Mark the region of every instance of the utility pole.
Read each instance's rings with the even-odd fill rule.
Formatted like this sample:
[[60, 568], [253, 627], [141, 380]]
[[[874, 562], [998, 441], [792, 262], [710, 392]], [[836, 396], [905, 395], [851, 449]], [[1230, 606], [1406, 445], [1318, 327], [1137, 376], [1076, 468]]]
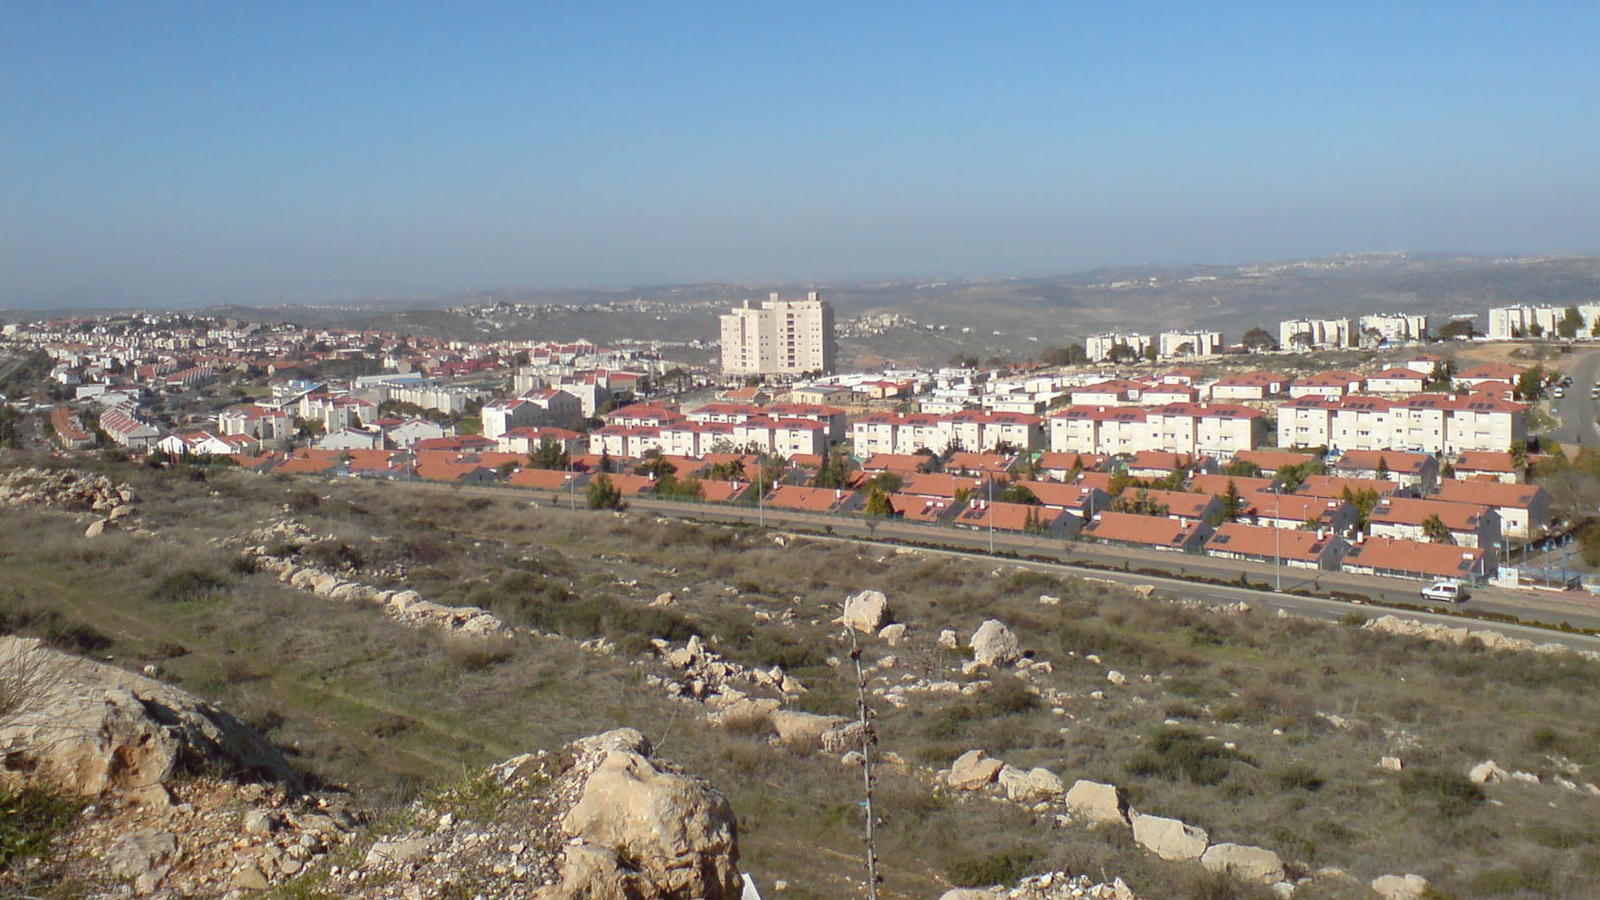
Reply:
[[863, 842], [865, 846], [867, 877], [867, 893], [869, 900], [878, 900], [878, 889], [881, 878], [877, 871], [878, 859], [875, 840], [876, 819], [874, 805], [874, 788], [876, 781], [873, 769], [873, 761], [877, 738], [872, 722], [873, 714], [867, 703], [867, 687], [854, 628], [847, 625], [846, 630], [850, 640], [850, 658], [855, 668], [857, 693], [857, 715], [861, 733], [861, 747], [864, 795], [862, 803], [864, 822]]

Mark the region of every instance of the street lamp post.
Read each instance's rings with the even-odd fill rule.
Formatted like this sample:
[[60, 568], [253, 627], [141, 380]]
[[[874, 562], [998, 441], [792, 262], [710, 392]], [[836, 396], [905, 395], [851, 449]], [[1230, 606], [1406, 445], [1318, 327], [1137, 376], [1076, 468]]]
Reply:
[[986, 481], [988, 504], [989, 534], [989, 554], [994, 554], [994, 522], [992, 478]]
[[1282, 589], [1281, 578], [1281, 494], [1275, 493], [1274, 539], [1275, 549], [1275, 592], [1280, 594]]

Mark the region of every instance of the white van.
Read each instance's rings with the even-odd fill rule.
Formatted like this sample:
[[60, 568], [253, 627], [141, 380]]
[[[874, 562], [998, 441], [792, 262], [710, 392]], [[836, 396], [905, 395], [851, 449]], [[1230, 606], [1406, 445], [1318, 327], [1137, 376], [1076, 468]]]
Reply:
[[1423, 599], [1428, 600], [1456, 603], [1464, 602], [1468, 597], [1468, 590], [1460, 582], [1451, 580], [1445, 580], [1432, 583], [1420, 592]]

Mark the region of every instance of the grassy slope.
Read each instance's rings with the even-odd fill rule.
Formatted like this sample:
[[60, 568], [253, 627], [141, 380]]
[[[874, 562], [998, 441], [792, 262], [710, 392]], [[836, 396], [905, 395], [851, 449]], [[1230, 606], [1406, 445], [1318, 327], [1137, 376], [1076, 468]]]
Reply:
[[[849, 684], [823, 658], [837, 653], [826, 607], [859, 587], [882, 587], [917, 635], [908, 649], [867, 648], [869, 661], [893, 651], [900, 672], [942, 675], [962, 660], [931, 642], [943, 626], [968, 634], [985, 616], [1004, 618], [1055, 668], [1054, 687], [1073, 696], [1059, 716], [1002, 691], [882, 709], [883, 747], [929, 769], [977, 746], [1017, 763], [1126, 784], [1139, 807], [1206, 825], [1216, 839], [1262, 844], [1317, 865], [1340, 865], [1365, 878], [1387, 871], [1421, 871], [1461, 897], [1529, 887], [1574, 897], [1600, 883], [1596, 800], [1550, 786], [1494, 785], [1491, 803], [1453, 800], [1452, 783], [1379, 772], [1378, 756], [1400, 754], [1412, 771], [1453, 774], [1484, 758], [1549, 775], [1567, 761], [1591, 782], [1600, 763], [1596, 666], [1551, 658], [1497, 655], [1380, 637], [1359, 629], [1185, 610], [1091, 584], [812, 543], [786, 548], [724, 529], [495, 504], [473, 511], [470, 501], [388, 485], [319, 486], [322, 499], [300, 517], [354, 551], [374, 582], [405, 565], [408, 582], [443, 602], [472, 602], [582, 638], [601, 632], [629, 646], [645, 631], [701, 630], [728, 656], [754, 664], [787, 663], [812, 689], [805, 706], [840, 713], [850, 705]], [[521, 644], [489, 657], [389, 622], [377, 613], [282, 588], [265, 575], [236, 572], [209, 539], [240, 534], [304, 495], [304, 486], [223, 471], [204, 483], [128, 467], [113, 474], [139, 482], [146, 518], [166, 539], [80, 538], [81, 525], [63, 513], [9, 510], [0, 538], [0, 610], [9, 622], [134, 666], [155, 660], [171, 678], [259, 723], [318, 776], [385, 803], [474, 765], [624, 723], [664, 743], [664, 753], [721, 785], [742, 817], [747, 865], [765, 880], [788, 878], [792, 896], [842, 896], [858, 873], [854, 771], [824, 757], [770, 749], [755, 736], [709, 729], [686, 709], [642, 689], [640, 668], [554, 640]], [[953, 864], [1001, 855], [1126, 878], [1158, 896], [1201, 891], [1188, 868], [1155, 863], [1119, 834], [1052, 830], [1012, 807], [933, 795], [914, 777], [890, 771], [883, 782], [888, 888], [893, 897], [933, 896]], [[1164, 720], [1238, 744], [1238, 759], [1183, 740], [1152, 743]], [[222, 590], [174, 601], [169, 576], [194, 569], [226, 580]], [[643, 611], [643, 603], [664, 589], [680, 593], [679, 619]], [[756, 623], [756, 611], [794, 618], [790, 626]], [[1107, 685], [1108, 667], [1129, 675], [1128, 687]], [[1038, 606], [1041, 592], [1064, 596], [1060, 607]], [[1344, 715], [1353, 727], [1337, 728], [1316, 713]]]

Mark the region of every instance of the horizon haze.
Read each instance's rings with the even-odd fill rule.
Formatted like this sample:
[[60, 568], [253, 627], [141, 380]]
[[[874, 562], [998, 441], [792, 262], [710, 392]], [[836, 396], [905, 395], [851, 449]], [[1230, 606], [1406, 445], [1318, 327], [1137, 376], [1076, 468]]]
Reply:
[[1249, 262], [1369, 250], [1586, 256], [1600, 249], [1593, 147], [1600, 145], [1600, 63], [1586, 39], [1600, 27], [1600, 7], [1553, 2], [1518, 6], [1357, 4], [1325, 9], [1153, 3], [1106, 9], [815, 4], [803, 8], [491, 5], [476, 8], [243, 4], [210, 10], [178, 3], [6, 8], [0, 12], [0, 154], [0, 308], [262, 304], [469, 293], [475, 290], [745, 282], [771, 284], [923, 277], [1043, 276], [1116, 265]]

